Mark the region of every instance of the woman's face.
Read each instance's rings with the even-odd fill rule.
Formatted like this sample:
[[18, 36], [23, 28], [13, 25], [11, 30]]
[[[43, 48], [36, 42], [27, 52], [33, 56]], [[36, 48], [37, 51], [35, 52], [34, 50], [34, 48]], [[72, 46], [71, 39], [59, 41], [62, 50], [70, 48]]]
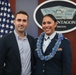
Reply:
[[56, 23], [51, 17], [47, 16], [46, 15], [43, 19], [42, 24], [42, 28], [44, 32], [48, 35], [50, 35], [54, 32], [57, 25], [57, 21]]

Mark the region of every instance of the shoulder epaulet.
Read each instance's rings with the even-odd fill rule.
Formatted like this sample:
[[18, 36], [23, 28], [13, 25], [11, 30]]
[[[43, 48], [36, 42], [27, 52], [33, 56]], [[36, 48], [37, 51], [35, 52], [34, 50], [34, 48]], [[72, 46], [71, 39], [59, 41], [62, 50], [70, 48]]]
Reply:
[[69, 41], [69, 39], [65, 37], [66, 38], [64, 39]]
[[67, 39], [66, 36], [65, 39]]

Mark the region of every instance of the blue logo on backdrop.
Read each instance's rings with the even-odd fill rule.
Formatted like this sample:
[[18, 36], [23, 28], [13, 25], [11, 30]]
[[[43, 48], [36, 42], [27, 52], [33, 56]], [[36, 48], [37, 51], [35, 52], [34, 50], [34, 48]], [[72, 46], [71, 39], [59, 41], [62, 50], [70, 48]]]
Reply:
[[38, 6], [35, 10], [34, 13], [34, 20], [35, 22], [38, 26], [39, 27], [42, 29], [41, 23], [42, 21], [42, 17], [47, 14], [53, 14], [56, 18], [58, 22], [58, 24], [56, 30], [57, 32], [61, 33], [65, 33], [70, 32], [76, 29], [76, 3], [75, 3], [71, 1], [67, 1], [61, 0], [63, 1], [57, 0], [53, 0], [51, 1], [46, 1], [42, 3], [39, 5]]

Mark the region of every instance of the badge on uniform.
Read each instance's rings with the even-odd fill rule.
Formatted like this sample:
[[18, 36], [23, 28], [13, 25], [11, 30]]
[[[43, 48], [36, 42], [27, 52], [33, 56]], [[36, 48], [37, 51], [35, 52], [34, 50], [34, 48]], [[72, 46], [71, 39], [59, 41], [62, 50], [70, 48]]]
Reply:
[[62, 51], [62, 48], [58, 48], [58, 51]]

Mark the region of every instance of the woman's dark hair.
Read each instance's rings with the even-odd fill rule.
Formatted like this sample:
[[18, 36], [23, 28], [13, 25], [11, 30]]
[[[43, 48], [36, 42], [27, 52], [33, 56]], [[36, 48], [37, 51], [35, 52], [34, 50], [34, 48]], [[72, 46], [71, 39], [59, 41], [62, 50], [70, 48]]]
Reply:
[[43, 16], [43, 18], [47, 16], [48, 16], [54, 20], [54, 22], [57, 22], [57, 19], [51, 14], [47, 14]]

